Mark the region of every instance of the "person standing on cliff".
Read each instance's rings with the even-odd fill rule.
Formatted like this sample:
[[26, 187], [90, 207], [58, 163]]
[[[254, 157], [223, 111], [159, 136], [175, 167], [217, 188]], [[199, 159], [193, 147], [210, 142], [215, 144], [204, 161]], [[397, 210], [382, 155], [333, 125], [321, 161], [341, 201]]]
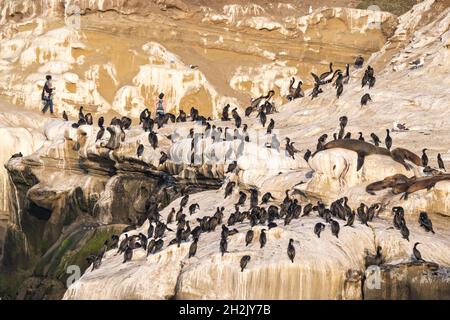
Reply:
[[53, 97], [54, 93], [53, 92], [55, 88], [53, 87], [52, 83], [52, 79], [51, 75], [47, 75], [46, 77], [46, 81], [43, 89], [41, 98], [45, 107], [42, 109], [42, 113], [46, 114], [47, 109], [50, 108], [50, 112], [53, 116], [54, 111], [53, 108]]
[[164, 99], [164, 93], [160, 93], [159, 98], [156, 104], [156, 114], [159, 116], [164, 116], [165, 110], [165, 103], [163, 99]]

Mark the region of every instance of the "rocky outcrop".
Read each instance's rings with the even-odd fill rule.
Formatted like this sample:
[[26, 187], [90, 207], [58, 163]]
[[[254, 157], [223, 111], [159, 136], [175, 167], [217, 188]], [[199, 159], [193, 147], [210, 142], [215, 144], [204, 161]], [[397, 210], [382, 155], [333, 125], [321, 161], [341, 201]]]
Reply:
[[[448, 220], [449, 182], [439, 182], [431, 189], [414, 192], [405, 200], [387, 190], [371, 195], [366, 192], [366, 185], [394, 174], [424, 176], [423, 168], [413, 164], [410, 171], [387, 155], [368, 155], [360, 171], [356, 171], [356, 152], [343, 149], [333, 149], [319, 152], [307, 162], [302, 157], [307, 148], [314, 151], [319, 136], [326, 132], [331, 137], [342, 115], [349, 116], [348, 133], [362, 132], [367, 141], [373, 131], [383, 140], [386, 129], [398, 129], [392, 121], [404, 123], [410, 130], [390, 132], [396, 148], [401, 147], [418, 154], [425, 145], [429, 149], [430, 165], [436, 168], [435, 153], [441, 152], [448, 167], [448, 72], [448, 7], [429, 20], [425, 19], [441, 2], [428, 0], [416, 7], [404, 17], [380, 53], [374, 54], [369, 60], [376, 68], [376, 86], [371, 89], [361, 88], [361, 70], [354, 70], [342, 96], [337, 100], [333, 85], [323, 85], [324, 93], [314, 100], [303, 98], [279, 107], [277, 113], [269, 115], [276, 123], [273, 135], [268, 135], [266, 130], [254, 116], [242, 118], [249, 128], [250, 142], [245, 143], [238, 139], [212, 141], [205, 132], [205, 127], [191, 122], [170, 123], [157, 132], [159, 147], [151, 148], [147, 134], [135, 122], [123, 140], [117, 139], [106, 148], [111, 137], [108, 132], [96, 142], [98, 127], [84, 125], [74, 130], [69, 122], [54, 119], [42, 129], [47, 140], [44, 146], [29, 156], [8, 161], [7, 169], [16, 194], [11, 201], [16, 223], [8, 229], [2, 271], [18, 265], [24, 279], [32, 274], [26, 265], [36, 265], [32, 272], [40, 279], [30, 278], [22, 286], [20, 297], [42, 297], [42, 291], [33, 289], [33, 285], [52, 286], [42, 278], [66, 280], [67, 266], [77, 265], [86, 272], [64, 294], [65, 299], [344, 299], [415, 298], [421, 299], [448, 298], [443, 292], [449, 289], [447, 270], [450, 263]], [[190, 241], [168, 246], [175, 237], [176, 223], [168, 223], [162, 251], [147, 256], [142, 248], [134, 249], [132, 261], [123, 264], [123, 257], [112, 250], [108, 251], [99, 269], [88, 269], [83, 257], [100, 249], [102, 242], [128, 225], [126, 235], [146, 234], [149, 226], [146, 207], [158, 202], [161, 218], [167, 222], [170, 210], [179, 208], [182, 190], [190, 193], [189, 204], [198, 203], [201, 209], [185, 218], [194, 228], [201, 217], [213, 215], [217, 208], [224, 207], [224, 223], [233, 212], [241, 190], [247, 192], [251, 188], [258, 188], [259, 196], [270, 191], [275, 199], [268, 204], [281, 205], [286, 190], [304, 206], [319, 200], [328, 205], [339, 197], [347, 196], [353, 209], [361, 203], [381, 205], [374, 220], [365, 226], [357, 218], [353, 227], [346, 227], [341, 219], [339, 237], [333, 235], [328, 224], [319, 238], [312, 232], [316, 223], [324, 221], [314, 212], [285, 225], [283, 220], [276, 220], [277, 226], [267, 231], [267, 244], [260, 249], [259, 241], [263, 226], [258, 224], [252, 228], [255, 233], [252, 244], [245, 246], [245, 235], [250, 227], [248, 221], [229, 226], [239, 231], [228, 238], [228, 249], [223, 256], [219, 251], [221, 227], [201, 235], [196, 256], [188, 259]], [[375, 292], [365, 262], [366, 251], [373, 255], [377, 246], [382, 246], [383, 261], [378, 270], [379, 289]], [[391, 208], [399, 205], [403, 206], [410, 235], [408, 242], [392, 224]], [[170, 63], [171, 53], [159, 45], [145, 47], [152, 52], [151, 63], [160, 64], [158, 57], [165, 56], [164, 64]], [[417, 214], [425, 209], [433, 222], [435, 234], [427, 233], [417, 222]], [[347, 10], [324, 10], [313, 14], [319, 21], [332, 24], [326, 12], [333, 12], [345, 20]], [[285, 151], [284, 144], [286, 136], [294, 140], [299, 151], [292, 159]], [[289, 240], [293, 238], [297, 257], [292, 263], [285, 254]], [[418, 241], [424, 262], [418, 262], [412, 256], [412, 245]], [[231, 195], [224, 199], [224, 186], [232, 180], [237, 183]], [[368, 106], [360, 107], [361, 96], [368, 91], [374, 100]], [[423, 55], [424, 65], [416, 69], [408, 60]], [[241, 271], [239, 261], [245, 254], [251, 257], [246, 269]], [[389, 46], [403, 30], [407, 33], [398, 46]], [[166, 163], [159, 165], [160, 150], [171, 156]], [[218, 127], [234, 127], [231, 122], [211, 120]], [[237, 160], [237, 171], [226, 174], [229, 163]], [[415, 38], [414, 33], [428, 36], [429, 43]], [[383, 55], [383, 49], [400, 58], [392, 60]], [[144, 147], [143, 155], [137, 156], [136, 150], [141, 143]], [[110, 131], [120, 134], [120, 128], [112, 125]], [[191, 127], [197, 139], [187, 138]], [[409, 28], [412, 18], [422, 21]], [[402, 65], [409, 67], [394, 69], [391, 65]], [[235, 21], [221, 21], [232, 27]], [[247, 202], [240, 211], [250, 210]]]
[[[34, 280], [30, 279], [23, 283], [18, 294], [22, 297], [52, 297], [60, 295], [68, 275], [66, 271], [68, 266], [77, 265], [83, 272], [88, 266], [84, 259], [90, 254], [99, 250], [105, 241], [114, 233], [120, 233], [125, 227], [142, 225], [147, 218], [148, 210], [154, 203], [163, 208], [180, 194], [181, 190], [192, 192], [219, 187], [218, 179], [200, 177], [194, 181], [179, 179], [167, 173], [156, 171], [153, 166], [137, 159], [121, 157], [120, 151], [110, 151], [99, 146], [92, 153], [86, 144], [77, 153], [73, 149], [74, 144], [86, 140], [81, 132], [87, 133], [82, 129], [76, 130], [62, 121], [50, 121], [43, 130], [50, 141], [30, 157], [10, 159], [6, 166], [12, 191], [10, 202], [13, 218], [8, 226], [4, 242], [1, 269], [4, 276], [11, 279], [11, 275], [24, 279], [28, 276], [34, 275]], [[41, 292], [44, 279], [52, 279], [56, 291], [47, 296]], [[82, 140], [72, 141], [63, 137], [72, 136], [71, 130], [74, 136]], [[66, 132], [51, 129], [67, 126]], [[5, 285], [4, 293], [14, 289]], [[128, 149], [124, 146], [122, 151]]]
[[[345, 8], [316, 8], [310, 15], [304, 16], [304, 8], [289, 4], [274, 6], [270, 3], [252, 4], [223, 4], [210, 3], [206, 6], [184, 1], [78, 1], [80, 7], [76, 9], [74, 1], [45, 0], [40, 2], [24, 0], [20, 1], [4, 1], [0, 7], [3, 19], [0, 23], [0, 70], [6, 71], [0, 75], [0, 94], [10, 97], [14, 103], [36, 111], [41, 105], [40, 96], [46, 74], [52, 73], [56, 89], [55, 106], [58, 113], [64, 111], [76, 116], [78, 106], [82, 104], [93, 114], [116, 112], [137, 118], [141, 109], [146, 106], [153, 110], [159, 93], [164, 92], [168, 109], [175, 113], [194, 105], [206, 116], [217, 117], [222, 107], [227, 103], [244, 108], [250, 99], [264, 95], [273, 88], [276, 92], [275, 101], [277, 106], [282, 104], [287, 93], [290, 77], [302, 78], [306, 88], [313, 84], [305, 74], [312, 70], [318, 74], [328, 68], [328, 61], [334, 61], [335, 65], [343, 70], [347, 62], [360, 54], [366, 57], [380, 49], [395, 29], [398, 20], [392, 14]], [[369, 21], [375, 21], [381, 28], [372, 28]], [[110, 47], [116, 41], [122, 45]], [[196, 47], [195, 52], [185, 49]]]

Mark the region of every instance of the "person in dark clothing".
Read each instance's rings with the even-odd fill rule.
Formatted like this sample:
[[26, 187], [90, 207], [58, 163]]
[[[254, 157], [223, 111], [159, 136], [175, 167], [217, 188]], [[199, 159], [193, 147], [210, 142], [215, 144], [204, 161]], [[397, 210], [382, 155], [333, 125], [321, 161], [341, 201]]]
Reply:
[[164, 93], [161, 93], [159, 96], [158, 103], [157, 101], [156, 108], [156, 114], [162, 116], [163, 116], [165, 111], [164, 110], [164, 102], [163, 97], [164, 99]]
[[50, 107], [50, 113], [52, 114], [54, 113], [53, 106], [53, 94], [54, 88], [51, 81], [52, 77], [49, 75], [46, 76], [46, 81], [43, 89], [41, 98], [45, 107], [42, 109], [42, 113], [45, 113]]

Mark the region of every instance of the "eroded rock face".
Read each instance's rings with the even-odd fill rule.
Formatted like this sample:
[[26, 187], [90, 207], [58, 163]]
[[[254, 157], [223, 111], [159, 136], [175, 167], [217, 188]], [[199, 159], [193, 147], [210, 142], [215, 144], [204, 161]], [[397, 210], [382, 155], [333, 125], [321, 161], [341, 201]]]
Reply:
[[[56, 89], [55, 110], [76, 116], [78, 106], [82, 104], [91, 112], [100, 114], [116, 112], [137, 118], [144, 106], [153, 110], [160, 92], [164, 92], [168, 110], [175, 113], [194, 105], [206, 116], [217, 116], [226, 103], [244, 108], [250, 99], [265, 95], [271, 88], [276, 91], [275, 102], [278, 107], [284, 103], [289, 87], [288, 77], [302, 78], [306, 88], [313, 84], [306, 75], [311, 71], [320, 73], [328, 69], [328, 61], [334, 61], [336, 69], [344, 70], [347, 57], [361, 54], [366, 57], [380, 49], [395, 29], [397, 17], [388, 13], [375, 14], [371, 11], [346, 8], [318, 8], [306, 16], [305, 7], [285, 2], [274, 4], [261, 1], [257, 4], [233, 2], [209, 3], [185, 1], [70, 1], [48, 0], [39, 2], [23, 0], [2, 2], [2, 14], [0, 38], [0, 68], [8, 73], [0, 77], [1, 94], [9, 97], [17, 104], [36, 111], [41, 104], [40, 95], [46, 74], [52, 74]], [[374, 19], [382, 28], [371, 28], [369, 23]], [[73, 9], [76, 2], [80, 9]], [[120, 46], [109, 46], [118, 42]]]
[[387, 299], [406, 300], [429, 299], [439, 299], [446, 300], [450, 299], [448, 288], [449, 288], [449, 272], [448, 268], [441, 268], [437, 265], [433, 263], [420, 263], [407, 263], [396, 265], [385, 265], [380, 268], [380, 282], [373, 281], [374, 277], [370, 274], [369, 281], [364, 282], [364, 299], [369, 299], [383, 300]]
[[[375, 99], [368, 108], [361, 108], [359, 102], [364, 90], [360, 85], [361, 71], [352, 71], [351, 78], [339, 102], [331, 85], [324, 86], [325, 92], [312, 102], [307, 97], [285, 105], [269, 117], [275, 119], [279, 149], [274, 144], [267, 145], [270, 136], [255, 117], [243, 118], [249, 129], [251, 141], [210, 141], [201, 125], [197, 133], [206, 135], [194, 141], [188, 138], [189, 129], [196, 126], [191, 122], [170, 124], [157, 131], [159, 148], [151, 148], [147, 134], [134, 123], [123, 139], [111, 139], [110, 132], [97, 142], [98, 127], [92, 126], [71, 127], [71, 123], [58, 120], [48, 122], [43, 130], [48, 140], [44, 146], [28, 157], [9, 161], [7, 167], [12, 181], [18, 192], [12, 203], [17, 223], [8, 230], [7, 260], [10, 267], [39, 261], [33, 273], [65, 280], [63, 274], [69, 264], [81, 265], [85, 256], [98, 249], [111, 233], [120, 233], [127, 223], [127, 235], [146, 234], [150, 224], [144, 213], [148, 202], [159, 202], [161, 218], [166, 222], [171, 209], [179, 209], [181, 188], [190, 192], [189, 204], [198, 203], [201, 209], [185, 218], [194, 228], [201, 217], [213, 215], [218, 207], [225, 207], [223, 222], [227, 222], [241, 191], [257, 188], [260, 196], [271, 191], [275, 199], [268, 204], [281, 205], [286, 190], [304, 206], [321, 200], [328, 205], [338, 197], [347, 196], [353, 209], [363, 202], [369, 205], [379, 202], [380, 210], [368, 226], [355, 221], [354, 227], [344, 227], [345, 221], [338, 220], [341, 229], [337, 238], [327, 224], [319, 239], [313, 232], [315, 224], [323, 221], [315, 212], [285, 225], [282, 219], [276, 220], [277, 226], [267, 231], [267, 244], [261, 249], [259, 241], [264, 225], [255, 225], [253, 244], [245, 245], [245, 234], [250, 228], [248, 221], [230, 226], [239, 232], [228, 238], [228, 251], [222, 256], [219, 250], [221, 227], [200, 236], [196, 257], [187, 258], [191, 241], [167, 246], [175, 238], [176, 222], [170, 223], [165, 233], [163, 250], [148, 257], [142, 248], [134, 249], [132, 261], [124, 264], [123, 257], [112, 250], [108, 251], [100, 268], [86, 271], [80, 280], [71, 286], [64, 295], [64, 299], [202, 299], [354, 299], [388, 297], [442, 298], [432, 294], [432, 289], [449, 290], [445, 270], [450, 264], [448, 208], [448, 182], [439, 182], [433, 189], [415, 192], [404, 201], [387, 190], [371, 195], [364, 190], [368, 184], [394, 174], [424, 176], [423, 168], [415, 166], [409, 171], [388, 156], [372, 155], [367, 157], [361, 171], [356, 171], [356, 153], [345, 149], [335, 149], [321, 152], [307, 162], [302, 157], [305, 150], [317, 144], [317, 137], [326, 131], [330, 136], [338, 123], [337, 119], [344, 114], [349, 116], [348, 132], [363, 131], [367, 138], [372, 130], [379, 135], [395, 121], [408, 122], [409, 131], [392, 133], [395, 147], [406, 147], [417, 154], [425, 144], [435, 152], [446, 152], [448, 135], [447, 80], [449, 65], [442, 62], [449, 52], [437, 34], [447, 40], [448, 31], [443, 31], [449, 9], [440, 13], [434, 21], [423, 20], [433, 7], [434, 1], [429, 0], [415, 8], [413, 16], [421, 21], [410, 30], [400, 46], [393, 48], [385, 45], [399, 56], [392, 64], [406, 63], [432, 48], [422, 69], [392, 71], [381, 55], [374, 55], [371, 60], [377, 68], [377, 85], [370, 91]], [[382, 271], [383, 287], [379, 293], [368, 293], [364, 279], [366, 250], [373, 254], [378, 245], [382, 247], [383, 260]], [[392, 225], [392, 206], [403, 205], [410, 236], [409, 242]], [[420, 241], [423, 258], [439, 265], [439, 269], [414, 262], [411, 256], [413, 243]], [[431, 234], [418, 225], [417, 213], [427, 209], [437, 233]], [[293, 160], [285, 151], [283, 143], [289, 136], [300, 151]], [[196, 156], [215, 158], [212, 163], [192, 163], [192, 149], [202, 150]], [[389, 278], [397, 267], [412, 273], [404, 279]], [[294, 263], [288, 259], [286, 249], [292, 237], [296, 251]], [[224, 187], [230, 180], [238, 183], [231, 195], [224, 199]], [[409, 32], [418, 32], [430, 36], [430, 43], [419, 42]], [[432, 80], [440, 82], [420, 94], [416, 83], [429, 84]], [[237, 160], [237, 171], [226, 173], [229, 164], [224, 159]], [[252, 257], [244, 271], [240, 270], [239, 261], [245, 255]], [[415, 47], [407, 58], [403, 47], [410, 39]], [[211, 125], [234, 128], [231, 122], [212, 120]], [[14, 249], [24, 253], [19, 258], [27, 261], [14, 261], [10, 253]], [[160, 150], [169, 155], [171, 159], [159, 165]], [[409, 23], [404, 19], [394, 35], [394, 40]], [[408, 292], [395, 289], [409, 284], [418, 290]], [[419, 273], [431, 281], [426, 285], [418, 281]], [[118, 136], [121, 128], [112, 125], [109, 131]], [[144, 146], [142, 157], [135, 154], [139, 144]], [[217, 22], [231, 25], [237, 22], [233, 18]], [[439, 131], [430, 129], [437, 123], [443, 126]], [[404, 80], [408, 76], [415, 79], [405, 86]], [[413, 111], [420, 115], [419, 119], [408, 116]], [[250, 210], [247, 200], [241, 211]], [[260, 19], [250, 19], [260, 28]], [[347, 11], [331, 11], [342, 15]]]
[[[38, 279], [28, 281], [21, 286], [19, 297], [30, 298], [40, 297], [44, 294], [40, 291], [44, 285], [38, 277], [53, 278], [57, 283], [55, 291], [46, 298], [59, 296], [67, 278], [66, 268], [73, 264], [78, 266], [83, 270], [88, 267], [84, 259], [90, 254], [95, 253], [113, 233], [120, 233], [125, 227], [142, 225], [147, 218], [152, 203], [161, 209], [180, 194], [181, 188], [191, 193], [206, 188], [219, 186], [214, 179], [194, 182], [186, 189], [186, 181], [174, 179], [166, 173], [155, 171], [145, 162], [129, 162], [126, 157], [121, 156], [119, 150], [111, 150], [101, 147], [89, 149], [89, 142], [93, 132], [89, 126], [76, 130], [69, 126], [65, 126], [67, 131], [75, 130], [75, 134], [63, 131], [56, 134], [50, 129], [45, 130], [47, 136], [52, 140], [30, 157], [12, 159], [6, 164], [13, 193], [10, 200], [13, 218], [8, 226], [3, 247], [3, 256], [1, 269], [4, 274], [16, 274], [25, 277], [33, 273]], [[61, 127], [63, 121], [52, 121], [49, 126]], [[81, 145], [76, 153], [72, 146], [77, 142]], [[64, 136], [69, 139], [72, 135], [76, 141], [68, 140]], [[36, 291], [34, 285], [40, 288]], [[2, 288], [7, 292], [8, 288]]]

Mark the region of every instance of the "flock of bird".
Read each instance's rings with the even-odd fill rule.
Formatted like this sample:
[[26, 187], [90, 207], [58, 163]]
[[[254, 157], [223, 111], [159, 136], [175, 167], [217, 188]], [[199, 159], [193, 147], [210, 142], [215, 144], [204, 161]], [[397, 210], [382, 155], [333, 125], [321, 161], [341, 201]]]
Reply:
[[[199, 242], [202, 234], [214, 232], [220, 226], [221, 237], [218, 250], [222, 256], [228, 252], [228, 239], [239, 232], [235, 226], [249, 227], [245, 237], [245, 247], [249, 246], [255, 239], [255, 227], [259, 227], [259, 248], [263, 249], [268, 241], [267, 232], [281, 225], [287, 226], [294, 220], [301, 220], [314, 215], [322, 220], [316, 223], [312, 231], [319, 238], [328, 225], [332, 235], [338, 239], [344, 227], [353, 227], [356, 220], [366, 227], [370, 227], [369, 223], [375, 220], [383, 208], [378, 202], [369, 206], [363, 203], [355, 210], [348, 205], [348, 198], [344, 197], [332, 202], [329, 207], [320, 201], [315, 204], [307, 203], [302, 206], [297, 199], [289, 195], [290, 190], [286, 190], [286, 195], [278, 207], [275, 203], [275, 199], [270, 193], [266, 193], [259, 199], [258, 189], [250, 189], [247, 193], [240, 190], [238, 202], [234, 205], [235, 211], [231, 213], [225, 222], [224, 217], [224, 207], [218, 207], [213, 215], [195, 219], [198, 225], [191, 229], [190, 223], [183, 211], [188, 208], [189, 216], [196, 214], [200, 208], [196, 202], [189, 205], [189, 195], [185, 194], [181, 199], [179, 209], [172, 208], [167, 217], [167, 222], [163, 221], [157, 209], [149, 209], [148, 217], [149, 225], [146, 235], [142, 233], [131, 236], [126, 235], [119, 243], [119, 236], [113, 235], [110, 241], [106, 240], [103, 247], [98, 254], [87, 257], [88, 265], [92, 264], [92, 271], [99, 268], [105, 253], [109, 249], [117, 249], [116, 255], [123, 255], [123, 263], [131, 261], [133, 257], [133, 251], [140, 248], [146, 251], [147, 256], [160, 252], [164, 247], [164, 237], [173, 234], [174, 238], [168, 242], [167, 247], [174, 245], [179, 246], [183, 243], [190, 242], [188, 258], [192, 258], [196, 255]], [[406, 224], [403, 208], [398, 206], [392, 208], [394, 228], [399, 230], [402, 237], [409, 242], [410, 232]], [[373, 255], [366, 251], [365, 261], [366, 265], [381, 265], [385, 260], [381, 252], [381, 246], [377, 246], [377, 253]], [[431, 220], [426, 212], [421, 212], [418, 221], [419, 225], [427, 232], [435, 233]], [[296, 249], [294, 245], [294, 239], [290, 238], [287, 248], [287, 257], [293, 264], [296, 254]], [[240, 270], [244, 270], [252, 258], [248, 255], [244, 255], [240, 261]], [[419, 243], [415, 243], [413, 250], [413, 255], [417, 261], [424, 261], [417, 247]], [[240, 211], [246, 204], [249, 197], [249, 209], [245, 211]], [[229, 196], [230, 188], [226, 188], [225, 197]], [[173, 223], [175, 228], [169, 228]], [[172, 232], [166, 235], [166, 231]]]
[[[238, 233], [238, 229], [232, 227], [237, 224], [250, 225], [245, 237], [245, 246], [250, 245], [254, 239], [254, 226], [261, 226], [259, 237], [260, 250], [267, 244], [267, 233], [281, 223], [288, 226], [294, 219], [300, 219], [315, 214], [323, 220], [315, 224], [313, 232], [319, 239], [322, 232], [329, 226], [332, 235], [338, 238], [342, 228], [353, 227], [356, 218], [367, 227], [383, 208], [380, 204], [367, 205], [363, 203], [354, 211], [349, 205], [347, 197], [336, 200], [328, 207], [320, 201], [316, 204], [308, 203], [302, 207], [298, 200], [290, 197], [288, 189], [284, 199], [279, 206], [271, 201], [277, 200], [269, 193], [264, 194], [259, 203], [259, 192], [255, 189], [249, 190], [250, 202], [249, 210], [240, 212], [248, 197], [246, 192], [239, 190], [239, 199], [235, 206], [235, 211], [224, 221], [224, 207], [218, 207], [213, 215], [195, 219], [199, 225], [192, 229], [184, 211], [189, 202], [189, 194], [184, 194], [181, 200], [179, 209], [172, 208], [165, 223], [161, 218], [157, 206], [147, 206], [149, 226], [146, 234], [141, 233], [131, 236], [126, 235], [121, 242], [116, 234], [106, 241], [99, 254], [90, 255], [87, 259], [93, 270], [99, 268], [107, 249], [117, 249], [117, 254], [123, 254], [123, 263], [131, 261], [133, 257], [133, 250], [141, 248], [147, 252], [147, 256], [158, 253], [164, 248], [166, 231], [174, 233], [174, 238], [168, 242], [168, 246], [181, 244], [190, 241], [188, 258], [195, 257], [201, 234], [213, 232], [220, 226], [221, 230], [219, 249], [222, 256], [228, 252], [228, 238]], [[205, 128], [204, 133], [198, 134], [203, 138], [210, 137], [216, 142], [232, 139], [240, 139], [244, 142], [250, 142], [247, 124], [242, 125], [242, 119], [236, 107], [232, 110], [230, 119], [230, 104], [223, 108], [221, 121], [234, 121], [235, 127], [233, 134], [229, 133], [229, 126], [225, 130], [210, 123], [211, 119], [201, 116], [196, 108], [191, 108], [189, 117], [191, 121], [200, 121]], [[149, 132], [148, 139], [153, 149], [158, 149], [158, 136], [157, 131], [169, 122], [188, 122], [188, 116], [182, 109], [178, 117], [169, 113], [158, 115], [152, 119], [150, 110], [144, 109], [140, 116], [140, 124], [145, 132]], [[338, 99], [342, 94], [345, 86], [349, 81], [350, 76], [348, 63], [345, 73], [340, 70], [333, 70], [333, 66], [330, 62], [330, 70], [318, 76], [311, 72], [316, 84], [310, 94], [312, 100], [323, 92], [321, 86], [332, 82]], [[253, 100], [250, 106], [245, 109], [245, 117], [249, 117], [253, 112], [257, 112], [257, 118], [265, 129], [267, 121], [267, 115], [278, 112], [270, 100], [276, 94], [272, 89], [268, 94]], [[399, 230], [403, 238], [409, 241], [409, 231], [404, 218], [404, 211], [402, 207], [393, 207], [394, 227]], [[125, 141], [125, 133], [131, 126], [131, 119], [123, 116], [121, 119], [113, 118], [107, 130], [113, 135], [114, 131], [111, 126], [120, 127], [121, 141]], [[349, 119], [345, 115], [339, 118], [340, 131], [333, 134], [334, 139], [352, 139], [350, 132], [344, 133]], [[295, 79], [291, 79], [288, 101], [304, 97], [301, 80], [294, 89]], [[374, 69], [368, 65], [362, 80], [362, 87], [368, 85], [369, 89], [375, 85]], [[381, 264], [384, 259], [379, 245], [374, 256], [366, 252], [366, 264]], [[84, 114], [81, 106], [78, 121], [72, 125], [76, 128], [83, 124], [92, 125], [93, 121], [91, 114]], [[434, 233], [431, 222], [426, 212], [421, 212], [419, 220], [420, 225], [427, 231]], [[287, 255], [290, 261], [294, 262], [296, 253], [295, 240], [290, 238], [287, 249]], [[290, 138], [286, 137], [286, 153], [294, 159], [299, 150], [295, 148]], [[231, 196], [236, 186], [236, 182], [228, 182], [224, 189], [224, 198]], [[98, 123], [100, 130], [97, 135], [97, 141], [102, 139], [105, 131], [104, 118], [100, 116]], [[319, 136], [316, 152], [322, 150], [328, 138], [327, 133]], [[392, 146], [392, 138], [389, 129], [386, 129], [385, 146], [389, 151]], [[240, 261], [241, 272], [245, 269], [252, 257], [245, 254]], [[197, 203], [192, 203], [188, 208], [190, 217], [201, 209]], [[374, 133], [370, 133], [370, 138], [374, 145], [379, 146], [382, 140]], [[413, 249], [413, 255], [418, 260], [423, 261], [416, 242]], [[361, 107], [373, 99], [368, 93], [361, 98]], [[275, 127], [275, 121], [270, 119], [266, 133], [270, 135]], [[427, 149], [423, 149], [422, 162], [424, 166], [428, 166]], [[361, 56], [355, 60], [355, 68], [361, 68], [364, 62]], [[140, 143], [136, 151], [138, 157], [142, 156], [145, 146]], [[168, 155], [161, 150], [160, 165], [169, 159]], [[238, 164], [234, 162], [229, 165], [226, 173], [233, 172]], [[303, 157], [307, 162], [313, 154], [308, 148]], [[441, 155], [438, 154], [438, 167], [445, 170]], [[192, 128], [188, 136], [194, 142], [195, 134]], [[358, 140], [365, 141], [363, 133], [359, 132]], [[68, 121], [67, 115], [64, 111], [63, 118]], [[175, 222], [176, 228], [169, 228]], [[165, 137], [172, 139], [172, 135]]]

